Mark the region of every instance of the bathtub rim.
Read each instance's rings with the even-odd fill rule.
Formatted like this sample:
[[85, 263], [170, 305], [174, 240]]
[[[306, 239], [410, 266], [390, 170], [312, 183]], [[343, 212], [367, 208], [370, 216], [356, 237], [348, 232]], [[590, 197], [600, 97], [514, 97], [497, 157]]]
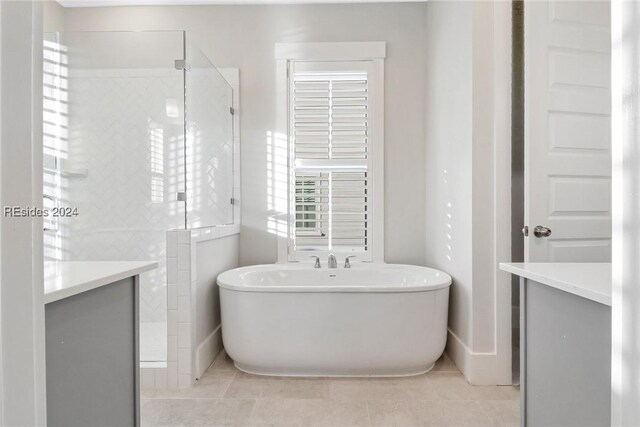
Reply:
[[[321, 285], [306, 286], [302, 285], [253, 285], [232, 283], [232, 278], [239, 279], [237, 275], [252, 269], [261, 268], [267, 270], [277, 270], [281, 269], [294, 270], [313, 269], [313, 263], [285, 263], [281, 264], [264, 264], [241, 267], [225, 271], [217, 277], [216, 282], [221, 289], [243, 292], [295, 293], [398, 293], [435, 291], [451, 287], [452, 279], [450, 275], [440, 270], [428, 267], [400, 264], [372, 263], [363, 267], [372, 269], [374, 265], [391, 268], [400, 268], [410, 270], [426, 270], [439, 273], [443, 276], [428, 284], [402, 287], [398, 286], [343, 286]], [[322, 268], [321, 271], [330, 272], [334, 269]], [[337, 271], [343, 270], [340, 267]]]

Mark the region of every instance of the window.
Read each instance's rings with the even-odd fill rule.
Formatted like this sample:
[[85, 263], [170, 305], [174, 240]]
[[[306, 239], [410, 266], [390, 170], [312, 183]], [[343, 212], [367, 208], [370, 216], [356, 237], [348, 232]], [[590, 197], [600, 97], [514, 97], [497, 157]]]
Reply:
[[[324, 60], [334, 58], [305, 58], [287, 61], [288, 89], [287, 109], [289, 164], [289, 199], [287, 248], [287, 261], [307, 261], [309, 256], [333, 253], [339, 256], [356, 255], [360, 261], [382, 260], [382, 174], [382, 137], [381, 102], [382, 96], [376, 71], [381, 74], [381, 64], [371, 59], [361, 59], [357, 53], [355, 60]], [[284, 262], [281, 252], [278, 257]]]
[[368, 89], [368, 72], [358, 69], [367, 64], [353, 63], [353, 70], [335, 71], [328, 63], [292, 64], [290, 98], [289, 105], [290, 139], [293, 161], [293, 178], [294, 216], [292, 238], [293, 251], [328, 251], [358, 253], [366, 253], [368, 249], [369, 216], [367, 211], [368, 193], [368, 136], [369, 132]]

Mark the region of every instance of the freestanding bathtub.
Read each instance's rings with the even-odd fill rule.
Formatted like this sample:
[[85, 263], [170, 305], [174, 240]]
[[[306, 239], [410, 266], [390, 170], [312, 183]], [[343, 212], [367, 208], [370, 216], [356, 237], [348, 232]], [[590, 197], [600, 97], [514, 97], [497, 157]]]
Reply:
[[311, 263], [294, 263], [244, 267], [224, 272], [217, 279], [220, 290], [223, 341], [226, 351], [240, 370], [255, 374], [291, 376], [408, 376], [428, 372], [444, 351], [447, 329], [448, 296], [451, 277], [445, 273], [430, 268], [406, 265], [354, 263], [350, 269], [315, 269]]

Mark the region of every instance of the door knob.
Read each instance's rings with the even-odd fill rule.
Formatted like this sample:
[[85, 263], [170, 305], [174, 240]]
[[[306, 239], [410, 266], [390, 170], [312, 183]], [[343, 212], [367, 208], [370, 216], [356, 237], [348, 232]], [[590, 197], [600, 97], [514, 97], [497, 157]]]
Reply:
[[551, 235], [552, 232], [550, 228], [538, 225], [534, 229], [534, 235], [539, 238], [543, 237], [547, 237]]

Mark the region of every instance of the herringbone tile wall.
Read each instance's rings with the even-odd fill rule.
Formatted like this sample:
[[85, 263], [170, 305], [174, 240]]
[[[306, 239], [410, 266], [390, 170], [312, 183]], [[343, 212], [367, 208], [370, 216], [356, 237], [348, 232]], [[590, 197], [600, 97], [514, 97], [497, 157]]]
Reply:
[[166, 284], [166, 230], [184, 226], [184, 203], [176, 201], [175, 193], [184, 189], [183, 150], [183, 81], [181, 72], [172, 69], [160, 70], [135, 69], [131, 70], [86, 70], [73, 72], [69, 78], [69, 122], [68, 157], [63, 166], [71, 170], [87, 170], [86, 177], [63, 177], [64, 203], [78, 207], [79, 216], [64, 222], [61, 227], [62, 239], [67, 260], [156, 260], [159, 264], [159, 268], [141, 276], [140, 293], [140, 317], [142, 322], [166, 322], [167, 311]]

